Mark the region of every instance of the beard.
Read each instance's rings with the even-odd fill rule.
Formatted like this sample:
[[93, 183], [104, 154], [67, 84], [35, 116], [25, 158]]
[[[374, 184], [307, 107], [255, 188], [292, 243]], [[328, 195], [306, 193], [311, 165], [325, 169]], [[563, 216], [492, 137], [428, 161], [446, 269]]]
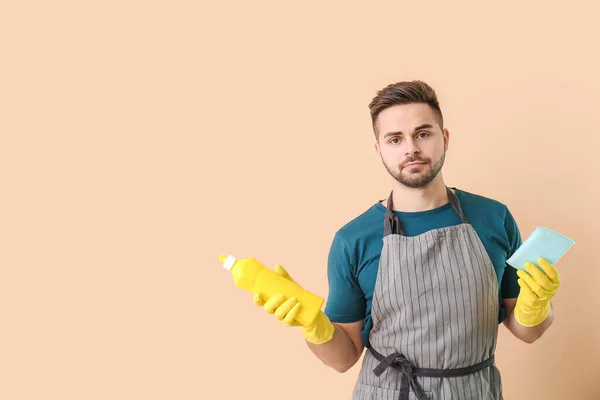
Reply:
[[[399, 166], [397, 170], [392, 168], [382, 160], [386, 169], [394, 179], [403, 185], [412, 188], [421, 188], [427, 186], [439, 173], [444, 163], [445, 159], [446, 149], [437, 161], [433, 164], [431, 158], [422, 158], [417, 156], [408, 158], [401, 164]], [[402, 167], [411, 162], [419, 162], [424, 163], [415, 171], [410, 167], [406, 170]]]

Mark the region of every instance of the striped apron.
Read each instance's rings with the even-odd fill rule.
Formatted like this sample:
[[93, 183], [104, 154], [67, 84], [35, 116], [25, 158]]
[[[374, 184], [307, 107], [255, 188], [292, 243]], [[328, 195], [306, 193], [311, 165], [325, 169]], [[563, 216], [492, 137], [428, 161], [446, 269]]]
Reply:
[[498, 280], [490, 258], [476, 232], [466, 219], [455, 194], [447, 188], [448, 197], [452, 207], [461, 219], [461, 224], [429, 231], [414, 237], [405, 236], [398, 219], [392, 211], [392, 194], [390, 194], [384, 221], [384, 238], [372, 304], [372, 325], [368, 346], [353, 394], [352, 400], [455, 400], [502, 400], [500, 373], [494, 362], [498, 325]]

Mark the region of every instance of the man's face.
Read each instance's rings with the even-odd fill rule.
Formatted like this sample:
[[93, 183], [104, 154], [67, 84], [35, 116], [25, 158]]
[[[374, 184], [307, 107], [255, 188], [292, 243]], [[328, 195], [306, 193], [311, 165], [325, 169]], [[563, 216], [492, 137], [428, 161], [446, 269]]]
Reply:
[[378, 138], [375, 146], [388, 172], [400, 183], [408, 187], [419, 188], [426, 186], [437, 176], [443, 165], [449, 137], [448, 131], [441, 129], [433, 111], [427, 104], [407, 104], [390, 107], [380, 113], [377, 120]]

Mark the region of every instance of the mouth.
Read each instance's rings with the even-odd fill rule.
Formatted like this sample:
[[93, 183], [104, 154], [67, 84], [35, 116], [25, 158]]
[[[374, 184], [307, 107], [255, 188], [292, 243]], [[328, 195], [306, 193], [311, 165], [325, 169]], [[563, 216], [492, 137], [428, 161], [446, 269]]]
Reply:
[[401, 168], [413, 167], [421, 165], [422, 165], [426, 164], [422, 162], [409, 162], [411, 163], [407, 163]]

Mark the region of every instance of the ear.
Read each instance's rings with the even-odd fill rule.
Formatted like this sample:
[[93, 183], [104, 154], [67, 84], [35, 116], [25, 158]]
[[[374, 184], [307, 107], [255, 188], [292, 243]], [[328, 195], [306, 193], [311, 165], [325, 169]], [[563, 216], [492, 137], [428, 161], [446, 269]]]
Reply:
[[445, 147], [446, 149], [448, 148], [449, 140], [450, 133], [449, 133], [448, 129], [444, 129], [443, 134]]
[[376, 140], [376, 142], [374, 144], [375, 151], [378, 153], [380, 153], [379, 144]]

